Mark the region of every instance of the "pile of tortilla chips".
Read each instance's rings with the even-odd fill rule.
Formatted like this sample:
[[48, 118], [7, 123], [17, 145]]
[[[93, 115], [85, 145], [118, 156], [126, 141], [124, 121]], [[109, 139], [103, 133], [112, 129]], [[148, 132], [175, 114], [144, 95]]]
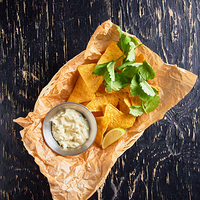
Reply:
[[[136, 117], [129, 114], [129, 107], [133, 105], [141, 105], [141, 101], [138, 97], [134, 97], [130, 94], [130, 90], [129, 86], [118, 91], [107, 92], [104, 84], [104, 80], [103, 76], [95, 76], [93, 73], [95, 66], [104, 63], [114, 60], [115, 61], [124, 54], [121, 51], [116, 42], [112, 41], [108, 46], [103, 54], [100, 58], [97, 63], [86, 64], [78, 66], [79, 77], [70, 96], [69, 97], [68, 102], [73, 102], [80, 103], [84, 105], [92, 112], [96, 119], [97, 123], [97, 136], [95, 142], [100, 146], [102, 145], [102, 141], [104, 136], [106, 132], [114, 128], [121, 128], [126, 129], [132, 127], [135, 121]], [[122, 64], [122, 59], [119, 59], [116, 64], [115, 68], [116, 67]], [[142, 57], [144, 60], [144, 56], [139, 56]]]
[[[163, 118], [167, 110], [177, 104], [193, 87], [197, 79], [196, 75], [188, 71], [181, 69], [174, 65], [170, 65], [163, 62], [161, 58], [144, 45], [136, 48], [136, 57], [139, 61], [145, 59], [153, 68], [156, 74], [155, 79], [149, 84], [159, 88], [161, 101], [157, 109], [152, 112], [136, 118], [136, 121], [133, 116], [127, 115], [127, 107], [135, 103], [136, 105], [140, 103], [140, 99], [131, 99], [127, 92], [127, 88], [117, 92], [107, 93], [102, 82], [102, 77], [96, 77], [91, 74], [97, 62], [105, 62], [100, 59], [108, 59], [103, 55], [111, 42], [117, 42], [119, 39], [119, 34], [115, 25], [110, 21], [106, 21], [98, 27], [92, 36], [85, 50], [69, 61], [59, 70], [48, 84], [41, 92], [35, 104], [34, 111], [29, 113], [25, 118], [21, 117], [14, 120], [24, 128], [21, 132], [22, 141], [27, 150], [34, 158], [36, 163], [39, 165], [41, 173], [47, 177], [52, 195], [54, 200], [63, 199], [70, 200], [81, 199], [86, 200], [104, 183], [110, 170], [120, 155], [133, 145], [142, 134], [145, 129], [155, 122]], [[71, 157], [61, 156], [50, 149], [44, 141], [42, 130], [43, 121], [48, 112], [55, 106], [66, 101], [72, 101], [81, 102], [89, 108], [95, 114], [99, 133], [96, 140], [99, 144], [105, 131], [117, 126], [131, 126], [122, 138], [104, 150], [95, 143], [86, 151], [79, 155]], [[123, 122], [117, 119], [123, 117]]]

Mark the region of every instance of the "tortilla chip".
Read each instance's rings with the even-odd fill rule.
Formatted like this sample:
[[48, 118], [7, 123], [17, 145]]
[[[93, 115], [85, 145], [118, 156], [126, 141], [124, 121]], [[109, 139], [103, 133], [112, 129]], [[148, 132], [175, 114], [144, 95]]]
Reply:
[[82, 105], [85, 106], [91, 101], [87, 101], [85, 102], [81, 102]]
[[[106, 49], [106, 50], [102, 56], [100, 58], [97, 64], [100, 64], [109, 62], [113, 60], [115, 61], [123, 55], [123, 53], [118, 46], [116, 42], [111, 42]], [[116, 67], [122, 64], [122, 59], [123, 58], [119, 59], [115, 65], [115, 67]]]
[[129, 97], [130, 95], [131, 105], [132, 106], [138, 105], [142, 106], [142, 101], [139, 96], [140, 95], [138, 95], [134, 97], [130, 94]]
[[128, 96], [127, 98], [121, 99], [119, 101], [119, 110], [124, 113], [127, 113], [127, 115], [130, 111], [129, 107], [131, 106], [130, 98]]
[[87, 86], [91, 91], [93, 93], [95, 93], [104, 80], [103, 76], [97, 76], [93, 74], [92, 74], [95, 68], [93, 68], [97, 65], [95, 64], [88, 64], [84, 65], [80, 65], [78, 68], [78, 70], [80, 74], [85, 82]]
[[92, 113], [96, 119], [97, 116], [98, 117], [104, 116], [103, 115], [103, 111], [98, 111], [96, 112], [92, 112]]
[[97, 117], [95, 118], [97, 123], [97, 134], [95, 140], [96, 143], [100, 146], [101, 146], [104, 134], [105, 133], [107, 128], [110, 121], [110, 119], [108, 117], [104, 116], [100, 117]]
[[91, 92], [91, 91], [87, 86], [82, 77], [79, 75], [78, 79], [72, 92], [67, 102], [74, 102], [79, 103], [86, 102], [92, 100], [95, 96], [95, 94]]
[[118, 103], [119, 99], [116, 95], [112, 94], [108, 94], [104, 96], [96, 96], [93, 100], [88, 103], [86, 107], [92, 112], [96, 112], [101, 111], [103, 110], [103, 106], [109, 104], [111, 104], [116, 107]]
[[123, 99], [128, 97], [130, 92], [130, 85], [126, 86], [128, 87], [123, 88], [118, 91], [111, 90], [113, 91], [111, 92], [106, 92], [110, 94], [115, 94], [116, 95], [120, 98]]
[[132, 127], [135, 121], [136, 117], [126, 113], [124, 113], [120, 111], [112, 105], [110, 104], [108, 104], [105, 109], [104, 117], [105, 116], [106, 116], [110, 119], [110, 123], [109, 124], [107, 130], [108, 131], [114, 128], [122, 128], [124, 129]]
[[103, 96], [109, 93], [106, 92], [106, 89], [104, 83], [102, 83], [98, 89], [95, 94], [97, 96]]
[[114, 90], [113, 94], [117, 95], [119, 98], [123, 100], [125, 98], [129, 97], [129, 93], [127, 92], [119, 91], [115, 92]]
[[141, 63], [145, 60], [144, 56], [145, 55], [141, 53], [139, 56], [136, 56], [135, 61], [135, 63]]
[[102, 96], [106, 95], [111, 94], [117, 95], [119, 98], [123, 99], [129, 96], [129, 93], [130, 87], [128, 86], [119, 90], [120, 91], [116, 91], [112, 90], [111, 92], [107, 92], [106, 89], [105, 85], [102, 83], [102, 84], [99, 88], [95, 94], [97, 96]]

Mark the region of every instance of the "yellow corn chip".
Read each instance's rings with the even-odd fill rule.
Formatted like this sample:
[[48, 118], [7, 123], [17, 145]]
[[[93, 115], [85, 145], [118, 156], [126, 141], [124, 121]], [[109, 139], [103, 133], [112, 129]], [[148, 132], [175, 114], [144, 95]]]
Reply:
[[88, 103], [86, 107], [92, 112], [96, 112], [101, 111], [103, 110], [103, 106], [109, 104], [111, 104], [116, 107], [118, 103], [119, 100], [117, 96], [113, 94], [106, 94], [108, 95], [100, 96], [96, 96], [93, 100]]
[[128, 96], [127, 98], [121, 99], [119, 101], [119, 110], [124, 113], [129, 113], [130, 111], [129, 107], [131, 106], [130, 98]]
[[96, 92], [95, 95], [98, 96], [103, 96], [107, 94], [108, 94], [105, 89], [105, 87], [104, 83], [102, 83], [99, 88]]
[[120, 99], [123, 99], [129, 97], [129, 93], [128, 92], [124, 92], [120, 90], [121, 91], [117, 91], [115, 92], [114, 90], [113, 94], [117, 95]]
[[85, 102], [81, 102], [82, 105], [85, 106], [91, 101], [87, 101]]
[[68, 102], [74, 102], [79, 103], [86, 102], [92, 100], [95, 96], [95, 94], [91, 92], [91, 91], [87, 86], [82, 77], [79, 75], [78, 79], [72, 92], [68, 100]]
[[110, 94], [115, 94], [116, 95], [120, 98], [123, 99], [128, 97], [130, 92], [130, 85], [126, 86], [128, 87], [123, 88], [118, 91], [111, 90], [113, 91], [111, 92], [106, 92]]
[[145, 55], [141, 53], [139, 56], [136, 56], [135, 61], [137, 63], [141, 63], [145, 60], [144, 56]]
[[98, 111], [96, 112], [92, 112], [92, 113], [96, 119], [97, 116], [98, 117], [104, 116], [103, 115], [103, 111]]
[[85, 65], [80, 65], [78, 68], [78, 70], [80, 74], [85, 82], [87, 86], [91, 91], [93, 93], [95, 93], [104, 80], [103, 76], [97, 76], [91, 73], [94, 71], [96, 64], [87, 64]]
[[135, 121], [136, 117], [126, 113], [124, 113], [120, 111], [112, 105], [110, 104], [108, 104], [105, 109], [104, 117], [105, 116], [106, 116], [110, 119], [110, 123], [109, 124], [107, 130], [108, 131], [114, 128], [122, 128], [124, 129], [132, 127]]
[[105, 84], [104, 86], [103, 82], [95, 94], [97, 96], [103, 96], [108, 94], [112, 94], [116, 95], [120, 98], [123, 99], [129, 96], [130, 86], [128, 86], [119, 90], [120, 91], [116, 91], [112, 90], [112, 92], [107, 92], [106, 89]]
[[120, 90], [119, 92], [128, 92], [129, 94], [130, 90], [130, 85], [128, 85], [128, 86], [121, 89]]
[[138, 94], [136, 97], [134, 97], [130, 94], [129, 96], [131, 101], [131, 106], [140, 105], [141, 106], [142, 105], [142, 101], [139, 96]]
[[104, 116], [100, 117], [97, 117], [95, 118], [97, 123], [97, 134], [95, 140], [96, 143], [100, 146], [101, 146], [104, 134], [105, 133], [107, 128], [110, 121], [110, 119], [108, 117]]
[[[113, 60], [115, 61], [123, 55], [123, 53], [118, 46], [116, 42], [111, 42], [106, 49], [106, 50], [102, 56], [100, 58], [97, 64], [100, 64], [109, 62]], [[122, 58], [118, 60], [115, 66], [116, 67], [122, 64]]]

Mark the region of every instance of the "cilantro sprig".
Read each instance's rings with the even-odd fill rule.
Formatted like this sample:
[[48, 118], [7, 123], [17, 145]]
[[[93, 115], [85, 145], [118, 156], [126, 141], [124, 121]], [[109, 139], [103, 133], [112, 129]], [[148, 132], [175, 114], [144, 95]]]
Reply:
[[[133, 97], [139, 96], [142, 101], [142, 105], [130, 106], [130, 114], [134, 116], [140, 116], [144, 113], [148, 113], [152, 111], [157, 108], [160, 102], [160, 98], [158, 95], [159, 92], [153, 87], [149, 84], [147, 80], [154, 79], [155, 73], [153, 69], [147, 61], [140, 63], [135, 62], [135, 49], [142, 44], [138, 42], [135, 38], [130, 36], [122, 31], [120, 27], [116, 25], [120, 35], [120, 38], [117, 44], [123, 53], [124, 54], [115, 61], [113, 60], [109, 62], [101, 64], [95, 66], [95, 71], [94, 69], [93, 74], [100, 76], [104, 76], [104, 80], [105, 80], [104, 84], [108, 92], [111, 92], [113, 90], [117, 91], [121, 89], [130, 85], [130, 92]], [[117, 61], [122, 58], [123, 59], [123, 63], [115, 69], [115, 65]]]

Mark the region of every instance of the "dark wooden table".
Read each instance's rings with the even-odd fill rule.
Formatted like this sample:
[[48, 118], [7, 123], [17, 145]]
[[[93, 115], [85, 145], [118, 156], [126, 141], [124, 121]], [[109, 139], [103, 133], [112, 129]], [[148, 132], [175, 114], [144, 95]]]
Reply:
[[[129, 32], [136, 35], [143, 43], [154, 51], [167, 63], [176, 64], [180, 67], [199, 75], [200, 63], [200, 0], [177, 0], [171, 1], [163, 0], [154, 0], [150, 1], [142, 0], [135, 1], [131, 0], [58, 0], [51, 1], [27, 0], [0, 0], [0, 199], [29, 200], [48, 200], [52, 199], [47, 179], [41, 173], [32, 156], [29, 155], [22, 143], [20, 133], [21, 127], [12, 121], [19, 116], [25, 117], [34, 107], [35, 102], [41, 90], [51, 79], [56, 72], [70, 59], [85, 49], [90, 38], [97, 26], [108, 19], [121, 26], [123, 30], [132, 28]], [[167, 112], [164, 118], [147, 129], [138, 141], [118, 159], [109, 174], [104, 185], [89, 199], [97, 200], [156, 199], [200, 199], [200, 113], [199, 109], [200, 91], [200, 83], [198, 79], [192, 91], [174, 107]]]

